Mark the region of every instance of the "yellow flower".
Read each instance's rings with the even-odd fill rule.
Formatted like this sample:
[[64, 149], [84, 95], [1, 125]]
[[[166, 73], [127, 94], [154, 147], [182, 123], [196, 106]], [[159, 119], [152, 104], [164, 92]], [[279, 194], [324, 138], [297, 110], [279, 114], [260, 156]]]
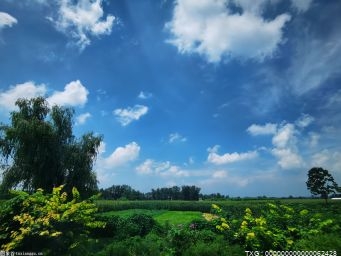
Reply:
[[247, 233], [246, 239], [249, 240], [255, 238], [255, 233], [253, 232], [249, 232], [251, 233]]
[[229, 229], [229, 225], [226, 223], [222, 223], [221, 226], [222, 227], [225, 229]]
[[208, 213], [203, 213], [203, 217], [208, 221], [212, 221], [214, 219], [218, 218], [216, 215]]

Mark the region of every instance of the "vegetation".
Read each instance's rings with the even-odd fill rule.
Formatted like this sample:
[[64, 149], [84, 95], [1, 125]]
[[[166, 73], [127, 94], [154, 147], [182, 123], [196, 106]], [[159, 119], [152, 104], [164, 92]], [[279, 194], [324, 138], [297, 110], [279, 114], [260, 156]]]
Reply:
[[199, 200], [200, 194], [199, 194], [201, 189], [198, 187], [185, 185], [181, 187], [175, 186], [169, 188], [165, 187], [161, 188], [153, 189], [148, 193], [143, 193], [139, 191], [133, 189], [127, 185], [114, 185], [106, 189], [101, 189], [100, 191], [104, 199], [111, 199], [118, 200], [116, 199], [127, 200], [180, 200], [195, 201]]
[[[2, 204], [1, 213], [0, 243], [3, 250], [30, 251], [40, 251], [48, 255], [234, 255], [244, 255], [246, 250], [316, 250], [341, 251], [340, 221], [341, 203], [335, 201], [322, 208], [323, 201], [317, 199], [267, 200], [259, 200], [219, 201], [219, 207], [217, 203], [202, 201], [104, 201], [108, 203], [140, 208], [120, 211], [97, 211], [96, 205], [100, 205], [104, 200], [86, 201], [80, 201], [78, 192], [74, 188], [72, 199], [65, 194], [60, 187], [54, 189], [52, 194], [45, 194], [41, 189], [31, 195], [24, 192], [17, 192], [17, 196]], [[204, 207], [207, 211], [188, 211], [189, 207], [199, 207]], [[179, 211], [169, 211], [169, 202]], [[207, 210], [206, 205], [210, 206]]]
[[79, 201], [80, 195], [76, 188], [72, 188], [72, 200], [68, 201], [66, 192], [61, 192], [63, 187], [54, 188], [52, 194], [44, 194], [43, 190], [39, 189], [34, 194], [30, 195], [25, 192], [15, 192], [17, 196], [3, 204], [0, 213], [0, 239], [1, 249], [7, 251], [40, 251], [46, 254], [53, 254], [58, 255], [69, 253], [77, 249], [85, 240], [91, 228], [105, 227], [105, 222], [95, 221], [94, 214], [97, 210], [96, 205], [89, 201]]
[[331, 174], [326, 170], [320, 167], [315, 167], [311, 169], [310, 169], [308, 173], [308, 179], [306, 183], [307, 185], [308, 190], [310, 190], [313, 195], [319, 195], [327, 201], [329, 194], [338, 192], [339, 188], [337, 184]]
[[0, 154], [2, 157], [2, 169], [4, 170], [1, 185], [2, 191], [8, 191], [8, 189], [19, 188], [25, 191], [32, 192], [40, 188], [50, 193], [53, 188], [61, 185], [65, 185], [65, 189], [70, 192], [74, 186], [79, 190], [82, 196], [88, 196], [97, 190], [97, 182], [95, 173], [92, 170], [93, 162], [97, 154], [97, 150], [101, 142], [102, 138], [89, 133], [84, 135], [79, 139], [75, 138], [72, 132], [72, 124], [73, 110], [69, 108], [65, 108], [57, 106], [48, 107], [47, 101], [43, 98], [36, 98], [29, 100], [21, 99], [17, 100], [16, 104], [20, 110], [11, 113], [11, 125], [0, 125]]

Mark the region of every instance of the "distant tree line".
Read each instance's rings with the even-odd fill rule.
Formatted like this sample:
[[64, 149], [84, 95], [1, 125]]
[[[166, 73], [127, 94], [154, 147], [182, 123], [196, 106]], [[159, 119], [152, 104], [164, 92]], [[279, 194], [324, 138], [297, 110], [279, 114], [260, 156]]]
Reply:
[[145, 193], [135, 190], [128, 185], [114, 185], [110, 187], [105, 189], [100, 189], [103, 199], [110, 199], [115, 200], [119, 199], [134, 200], [182, 200], [197, 201], [201, 197], [200, 192], [201, 188], [194, 186], [190, 186], [186, 185], [179, 187], [179, 186], [156, 188], [158, 189], [152, 189], [151, 192]]

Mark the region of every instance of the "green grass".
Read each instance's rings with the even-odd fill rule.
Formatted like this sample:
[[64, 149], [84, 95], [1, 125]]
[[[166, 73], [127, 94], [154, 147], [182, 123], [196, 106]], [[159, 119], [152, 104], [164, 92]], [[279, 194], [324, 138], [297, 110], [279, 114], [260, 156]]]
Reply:
[[131, 210], [113, 211], [102, 213], [99, 214], [102, 216], [107, 216], [105, 217], [116, 216], [123, 217], [125, 218], [134, 214], [146, 214], [151, 216], [160, 224], [164, 224], [168, 223], [172, 225], [187, 224], [188, 224], [195, 219], [202, 218], [202, 213], [197, 211], [179, 211], [157, 210], [135, 209], [129, 209]]

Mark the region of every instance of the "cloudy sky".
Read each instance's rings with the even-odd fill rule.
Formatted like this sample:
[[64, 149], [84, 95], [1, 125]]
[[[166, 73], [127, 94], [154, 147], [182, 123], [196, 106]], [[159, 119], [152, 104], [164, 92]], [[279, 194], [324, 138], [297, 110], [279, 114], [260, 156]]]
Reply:
[[195, 185], [201, 187], [204, 193], [218, 192], [232, 196], [270, 196], [309, 195], [305, 183], [309, 169], [317, 165], [328, 169], [340, 185], [341, 181], [341, 4], [339, 0], [254, 0], [77, 0], [1, 0], [0, 5], [0, 121], [8, 124], [10, 112], [16, 109], [14, 103], [17, 98], [26, 97], [45, 96], [50, 105], [57, 104], [75, 108], [74, 131], [77, 136], [89, 131], [105, 136], [95, 165], [100, 187], [104, 188], [116, 184], [127, 184], [144, 192], [152, 188], [177, 185]]

